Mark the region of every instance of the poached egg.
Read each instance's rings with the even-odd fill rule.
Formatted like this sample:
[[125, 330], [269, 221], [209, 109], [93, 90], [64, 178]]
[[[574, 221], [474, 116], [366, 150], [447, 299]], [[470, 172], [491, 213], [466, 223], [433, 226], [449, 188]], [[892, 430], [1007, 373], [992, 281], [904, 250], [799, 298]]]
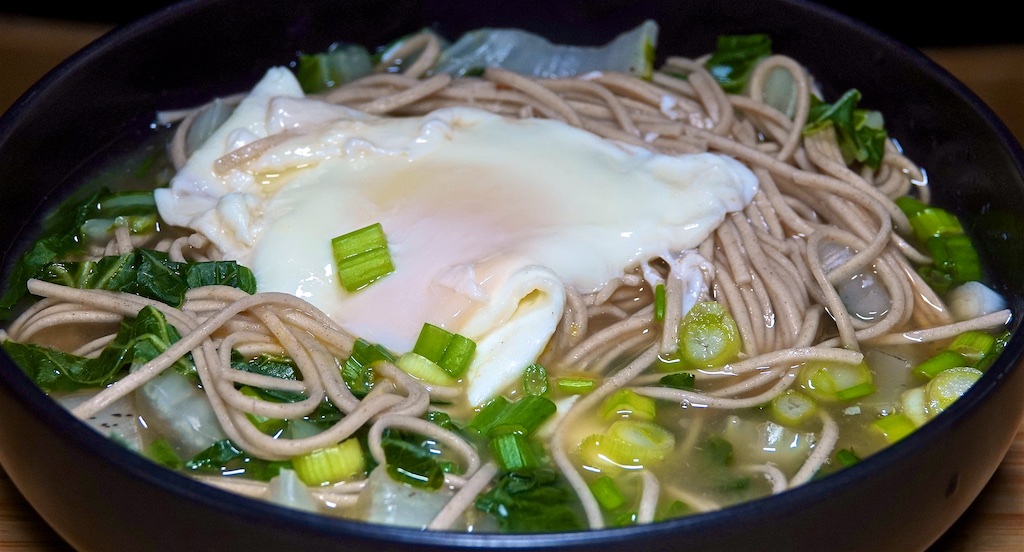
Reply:
[[[732, 212], [745, 208], [758, 188], [751, 170], [730, 157], [711, 153], [669, 156], [617, 143], [555, 120], [508, 118], [471, 107], [442, 108], [419, 117], [377, 117], [303, 96], [298, 83], [286, 67], [271, 69], [228, 118], [190, 157], [168, 187], [156, 191], [157, 206], [166, 222], [202, 232], [225, 256], [253, 269], [260, 291], [288, 292], [309, 301], [356, 335], [399, 352], [409, 351], [426, 321], [477, 341], [477, 351], [464, 379], [469, 403], [479, 406], [511, 385], [545, 348], [563, 314], [566, 285], [584, 292], [594, 291], [636, 265], [697, 247]], [[358, 291], [347, 293], [337, 280], [330, 239], [374, 223], [382, 224], [396, 271]], [[252, 152], [227, 170], [217, 160], [246, 146]]]

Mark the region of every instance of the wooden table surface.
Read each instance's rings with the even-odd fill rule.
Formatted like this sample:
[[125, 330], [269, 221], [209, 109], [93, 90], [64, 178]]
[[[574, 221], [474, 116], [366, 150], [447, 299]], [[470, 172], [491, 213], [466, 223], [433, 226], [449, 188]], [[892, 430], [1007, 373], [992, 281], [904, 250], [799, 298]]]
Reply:
[[[952, 528], [928, 552], [1019, 552], [1024, 550], [1024, 425], [1022, 425], [1004, 461], [978, 499]], [[6, 109], [31, 84], [67, 56], [108, 30], [110, 26], [27, 18], [0, 13], [0, 112]], [[1018, 139], [1024, 142], [1024, 44], [1017, 45], [930, 49], [925, 52], [976, 92], [1002, 119]], [[0, 469], [0, 552], [67, 551], [71, 549], [35, 512], [18, 492], [4, 472]]]

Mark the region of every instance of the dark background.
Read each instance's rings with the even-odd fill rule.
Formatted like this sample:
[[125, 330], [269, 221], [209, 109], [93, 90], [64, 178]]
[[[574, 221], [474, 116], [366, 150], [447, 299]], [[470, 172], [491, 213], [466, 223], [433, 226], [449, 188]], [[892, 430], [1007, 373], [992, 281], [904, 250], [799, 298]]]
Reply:
[[[1012, 3], [993, 0], [975, 0], [967, 2], [913, 2], [868, 0], [822, 0], [817, 2], [835, 9], [867, 24], [909, 45], [921, 48], [936, 47], [1024, 43], [1024, 25], [1011, 9]], [[0, 3], [0, 12], [92, 22], [118, 24], [127, 22], [173, 3], [169, 0], [135, 0], [115, 5], [111, 2], [72, 2], [58, 5], [54, 2], [7, 0]], [[925, 5], [920, 7], [911, 4]]]

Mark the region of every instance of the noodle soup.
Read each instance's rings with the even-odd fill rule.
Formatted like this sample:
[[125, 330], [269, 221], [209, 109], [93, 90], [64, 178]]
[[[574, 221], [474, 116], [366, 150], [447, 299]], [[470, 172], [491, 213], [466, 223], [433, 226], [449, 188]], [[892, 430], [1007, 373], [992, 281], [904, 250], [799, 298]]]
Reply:
[[[174, 134], [167, 144], [173, 176], [155, 192], [100, 190], [60, 210], [16, 273], [5, 300], [20, 311], [4, 331], [4, 349], [36, 382], [84, 421], [153, 460], [224, 489], [327, 515], [428, 529], [485, 532], [558, 532], [648, 523], [712, 510], [786, 490], [849, 466], [908, 435], [954, 402], [999, 354], [1011, 315], [1002, 298], [984, 284], [984, 267], [956, 216], [931, 204], [926, 174], [885, 134], [883, 115], [860, 107], [858, 91], [824, 99], [799, 61], [773, 54], [767, 35], [727, 36], [703, 58], [672, 57], [653, 68], [657, 24], [649, 21], [601, 48], [563, 48], [517, 30], [480, 30], [450, 42], [428, 31], [403, 38], [374, 55], [345, 44], [269, 71], [249, 94], [158, 117]], [[512, 45], [544, 63], [470, 55]]]

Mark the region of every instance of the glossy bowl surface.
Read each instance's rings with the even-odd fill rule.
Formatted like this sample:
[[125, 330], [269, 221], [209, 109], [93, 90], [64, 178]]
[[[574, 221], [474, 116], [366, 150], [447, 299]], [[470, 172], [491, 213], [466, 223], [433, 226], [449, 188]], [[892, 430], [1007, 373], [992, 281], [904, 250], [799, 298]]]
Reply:
[[[253, 85], [269, 66], [288, 63], [298, 51], [319, 51], [338, 39], [375, 45], [429, 25], [451, 38], [464, 30], [486, 26], [521, 27], [544, 34], [557, 43], [598, 44], [649, 17], [660, 22], [659, 54], [698, 55], [712, 50], [718, 34], [769, 32], [776, 51], [797, 57], [819, 78], [829, 98], [855, 87], [862, 92], [865, 104], [886, 114], [887, 129], [928, 172], [937, 200], [959, 213], [988, 256], [994, 283], [1019, 313], [1024, 304], [1024, 155], [1005, 127], [977, 97], [918, 52], [821, 6], [789, 1], [537, 1], [346, 1], [209, 0], [185, 2], [114, 30], [48, 74], [0, 119], [0, 244], [8, 267], [25, 246], [41, 213], [72, 190], [77, 177], [120, 148], [148, 134], [155, 111], [192, 106], [218, 95], [240, 92]], [[215, 490], [157, 467], [84, 427], [39, 391], [4, 355], [0, 361], [0, 462], [25, 497], [72, 546], [82, 550], [357, 550], [530, 549], [741, 550], [920, 550], [929, 546], [957, 519], [989, 479], [1008, 448], [1024, 411], [1024, 370], [1019, 368], [1023, 339], [1014, 323], [1015, 334], [999, 362], [953, 407], [902, 442], [845, 471], [785, 493], [716, 512], [647, 526], [570, 534], [505, 536], [427, 532], [362, 524], [309, 515]]]

